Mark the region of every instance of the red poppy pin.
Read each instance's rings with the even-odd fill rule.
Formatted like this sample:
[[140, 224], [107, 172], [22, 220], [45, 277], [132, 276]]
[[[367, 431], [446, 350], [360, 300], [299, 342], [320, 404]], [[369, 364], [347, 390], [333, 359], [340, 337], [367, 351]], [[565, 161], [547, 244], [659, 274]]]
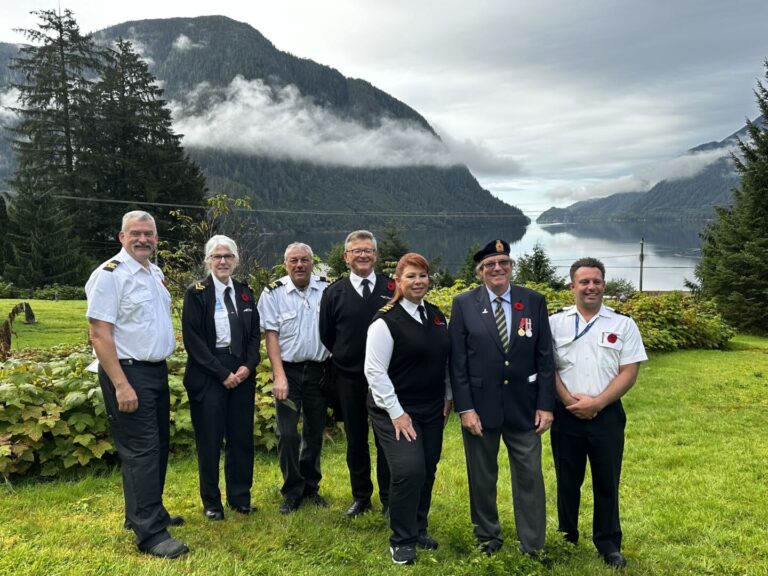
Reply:
[[241, 292], [241, 299], [245, 302], [249, 302], [250, 300], [250, 299], [249, 295], [245, 292]]
[[612, 333], [610, 333], [606, 338], [608, 342], [612, 344], [616, 342], [618, 338], [616, 334]]
[[440, 318], [436, 316], [435, 316], [433, 321], [436, 326], [442, 326], [443, 324]]
[[524, 307], [522, 303], [520, 302], [515, 302], [514, 305], [514, 309], [520, 311], [518, 310], [523, 310]]
[[394, 291], [395, 287], [395, 282], [393, 281], [388, 281], [387, 286], [387, 290], [390, 291]]

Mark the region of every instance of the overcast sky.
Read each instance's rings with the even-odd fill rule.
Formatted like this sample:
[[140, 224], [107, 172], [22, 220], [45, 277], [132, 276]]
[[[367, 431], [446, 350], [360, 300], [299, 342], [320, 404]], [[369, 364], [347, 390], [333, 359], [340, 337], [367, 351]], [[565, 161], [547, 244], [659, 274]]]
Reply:
[[[533, 216], [550, 205], [564, 206], [580, 199], [635, 187], [677, 173], [688, 173], [707, 158], [681, 162], [674, 158], [691, 147], [728, 136], [757, 114], [753, 92], [757, 78], [764, 78], [763, 60], [768, 56], [768, 0], [524, 0], [341, 0], [219, 1], [137, 0], [110, 3], [97, 0], [62, 0], [61, 6], [71, 8], [83, 31], [94, 31], [128, 20], [221, 14], [254, 26], [280, 49], [334, 67], [347, 76], [363, 78], [419, 111], [440, 134], [454, 155], [468, 164], [485, 188]], [[11, 29], [33, 27], [37, 21], [28, 11], [58, 7], [58, 3], [44, 0], [2, 0], [0, 7], [0, 41], [19, 42], [24, 39]]]

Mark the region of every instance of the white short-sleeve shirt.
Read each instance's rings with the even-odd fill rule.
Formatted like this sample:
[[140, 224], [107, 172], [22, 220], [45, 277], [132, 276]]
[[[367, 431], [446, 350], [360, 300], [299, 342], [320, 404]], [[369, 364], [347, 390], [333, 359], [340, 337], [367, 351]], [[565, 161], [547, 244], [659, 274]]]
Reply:
[[113, 335], [118, 358], [157, 362], [165, 359], [172, 354], [175, 348], [175, 339], [171, 316], [171, 297], [164, 284], [164, 276], [160, 268], [150, 262], [146, 269], [124, 249], [111, 260], [103, 263], [93, 271], [85, 287], [87, 302], [86, 317], [114, 324]]
[[313, 275], [304, 291], [299, 290], [287, 275], [273, 285], [264, 289], [258, 304], [262, 332], [277, 331], [281, 357], [284, 362], [325, 361], [331, 353], [322, 345], [319, 334], [319, 313], [322, 294], [329, 283]]
[[594, 397], [603, 392], [614, 378], [618, 375], [620, 366], [646, 361], [647, 357], [639, 330], [634, 320], [604, 305], [588, 324], [573, 305], [549, 317], [554, 347], [556, 367], [563, 383], [569, 392], [586, 394]]

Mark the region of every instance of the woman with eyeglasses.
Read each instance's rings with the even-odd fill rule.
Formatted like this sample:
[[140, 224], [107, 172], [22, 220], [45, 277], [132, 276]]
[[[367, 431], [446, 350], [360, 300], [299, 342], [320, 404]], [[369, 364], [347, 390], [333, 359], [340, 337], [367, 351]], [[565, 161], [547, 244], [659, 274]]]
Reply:
[[218, 484], [220, 451], [224, 442], [226, 497], [229, 507], [241, 514], [250, 514], [254, 509], [251, 505], [250, 491], [252, 486], [254, 457], [253, 424], [255, 393], [255, 371], [260, 359], [259, 354], [260, 337], [259, 318], [253, 292], [247, 285], [231, 278], [239, 262], [237, 246], [234, 241], [224, 235], [215, 235], [207, 242], [205, 248], [205, 262], [210, 274], [204, 279], [189, 286], [185, 292], [182, 316], [182, 334], [188, 357], [183, 382], [188, 393], [197, 449], [200, 490], [204, 516], [210, 520], [224, 520], [224, 511]]
[[450, 344], [445, 316], [437, 307], [424, 300], [429, 284], [429, 268], [426, 259], [419, 254], [408, 253], [399, 260], [395, 272], [395, 294], [388, 304], [378, 312], [369, 328], [366, 346], [365, 374], [369, 384], [368, 409], [375, 431], [386, 456], [391, 476], [389, 510], [391, 531], [390, 550], [392, 561], [398, 564], [412, 564], [416, 558], [416, 548], [435, 550], [439, 544], [429, 535], [427, 529], [432, 490], [442, 447], [443, 428], [451, 409], [451, 389], [446, 375]]

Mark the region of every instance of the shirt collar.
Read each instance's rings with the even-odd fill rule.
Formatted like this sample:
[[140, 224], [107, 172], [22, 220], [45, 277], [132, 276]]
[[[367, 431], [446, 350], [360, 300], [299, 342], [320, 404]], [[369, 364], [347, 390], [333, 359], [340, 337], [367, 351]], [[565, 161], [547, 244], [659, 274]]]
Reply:
[[[510, 303], [511, 301], [510, 292], [511, 294], [511, 285], [501, 296], [502, 300], [506, 303]], [[498, 296], [493, 292], [485, 285], [486, 290], [487, 290], [490, 302], [493, 303]]]
[[227, 284], [222, 283], [215, 275], [211, 274], [211, 278], [213, 282], [215, 289], [217, 295], [223, 293], [227, 287], [231, 287], [234, 294], [234, 287], [233, 282], [231, 276], [228, 280]]
[[[583, 316], [579, 313], [576, 305], [573, 305], [564, 309], [564, 314], [567, 316], [572, 316], [578, 314], [583, 321]], [[603, 304], [601, 304], [601, 307], [598, 312], [593, 318], [599, 316], [610, 317], [610, 309]]]
[[423, 300], [416, 304], [405, 298], [401, 298], [399, 301], [400, 305], [411, 315], [415, 317], [418, 313], [417, 310], [419, 305], [424, 306]]
[[[357, 275], [353, 272], [350, 272], [350, 279], [353, 285], [356, 289], [360, 287], [362, 282], [364, 278]], [[373, 270], [366, 278], [369, 280], [372, 290], [376, 282], [376, 275]]]
[[152, 269], [153, 265], [150, 260], [148, 268], [146, 268], [140, 263], [124, 248], [122, 248], [116, 259], [120, 261], [125, 264], [131, 274], [135, 274], [141, 270], [148, 272]]
[[[286, 286], [286, 292], [289, 293], [295, 290], [299, 291], [298, 287], [293, 283], [289, 275], [287, 275], [280, 279], [281, 283]], [[317, 282], [317, 277], [311, 274], [310, 280], [307, 286], [307, 289], [318, 289]], [[303, 291], [306, 293], [306, 289]]]

